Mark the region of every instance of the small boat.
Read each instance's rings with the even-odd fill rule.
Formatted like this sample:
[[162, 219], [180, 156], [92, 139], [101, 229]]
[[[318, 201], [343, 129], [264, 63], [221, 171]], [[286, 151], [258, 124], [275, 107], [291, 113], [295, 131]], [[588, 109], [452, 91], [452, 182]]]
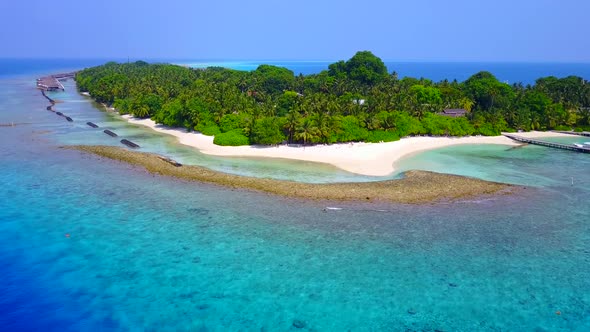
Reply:
[[575, 146], [579, 148], [583, 148], [590, 149], [590, 142], [586, 142], [582, 143], [574, 143], [574, 147]]

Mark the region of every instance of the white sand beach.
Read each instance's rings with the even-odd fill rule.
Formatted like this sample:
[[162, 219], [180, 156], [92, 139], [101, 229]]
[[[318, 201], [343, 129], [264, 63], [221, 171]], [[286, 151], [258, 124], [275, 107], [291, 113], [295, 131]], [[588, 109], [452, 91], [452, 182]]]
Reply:
[[[269, 147], [263, 146], [244, 146], [232, 147], [220, 146], [213, 144], [213, 136], [208, 136], [195, 132], [188, 132], [184, 129], [178, 128], [171, 128], [156, 124], [152, 119], [137, 119], [127, 115], [121, 116], [131, 123], [146, 126], [158, 132], [178, 137], [179, 143], [196, 148], [206, 154], [220, 156], [261, 157], [291, 159], [331, 164], [346, 171], [358, 174], [372, 176], [385, 176], [395, 171], [394, 163], [402, 158], [418, 152], [455, 145], [468, 144], [498, 144], [510, 146], [516, 146], [520, 144], [503, 136], [488, 137], [484, 136], [458, 137], [415, 137], [403, 138], [399, 141], [383, 143], [350, 143], [326, 145], [302, 146], [298, 147], [281, 145]], [[526, 133], [518, 133], [519, 136], [528, 137], [548, 137], [567, 136], [569, 135], [550, 132], [530, 132]]]

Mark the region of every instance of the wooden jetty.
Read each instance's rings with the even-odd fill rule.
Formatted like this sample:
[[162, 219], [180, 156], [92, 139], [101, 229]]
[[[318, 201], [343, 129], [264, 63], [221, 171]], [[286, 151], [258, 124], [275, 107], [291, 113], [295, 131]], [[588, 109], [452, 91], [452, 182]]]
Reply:
[[504, 134], [502, 135], [516, 141], [529, 144], [537, 145], [554, 148], [572, 151], [577, 152], [586, 153], [590, 153], [590, 148], [586, 148], [578, 147], [572, 144], [566, 144], [550, 142], [518, 136], [510, 134]]
[[45, 91], [55, 91], [60, 90], [64, 91], [65, 89], [61, 82], [55, 78], [51, 76], [47, 77], [38, 78], [37, 81], [37, 87], [42, 90]]
[[553, 132], [559, 133], [572, 135], [581, 136], [590, 137], [590, 132], [583, 132], [565, 131], [555, 131]]
[[76, 72], [66, 73], [56, 74], [39, 78], [37, 80], [36, 84], [38, 88], [44, 91], [55, 91], [60, 90], [64, 91], [65, 89], [63, 85], [60, 81], [69, 79], [75, 77]]
[[[39, 78], [37, 80], [37, 88], [41, 90], [42, 95], [49, 101], [51, 105], [47, 107], [47, 110], [53, 111], [52, 107], [56, 104], [55, 100], [46, 95], [45, 91], [55, 91], [60, 90], [64, 91], [65, 89], [63, 85], [60, 81], [74, 78], [77, 72], [71, 72], [69, 73], [56, 74]], [[119, 142], [131, 148], [141, 148], [138, 144], [126, 139], [123, 139]], [[162, 157], [163, 160], [174, 166], [179, 167], [183, 165], [169, 158]], [[73, 122], [72, 118], [58, 111], [56, 114], [65, 118], [68, 122]], [[102, 132], [112, 137], [117, 137], [118, 135], [110, 130], [106, 129]], [[87, 125], [93, 128], [98, 128], [100, 127], [92, 122], [86, 122]]]

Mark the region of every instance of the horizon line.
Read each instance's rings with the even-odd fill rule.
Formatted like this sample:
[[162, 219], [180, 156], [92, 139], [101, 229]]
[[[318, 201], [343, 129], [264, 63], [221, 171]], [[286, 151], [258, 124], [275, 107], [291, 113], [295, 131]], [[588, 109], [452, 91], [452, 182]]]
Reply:
[[[343, 61], [347, 61], [342, 59], [286, 59], [240, 58], [187, 58], [173, 57], [169, 58], [153, 57], [136, 58], [134, 57], [34, 57], [36, 56], [26, 57], [0, 56], [0, 60], [89, 60], [112, 61], [127, 61], [128, 58], [130, 62], [143, 61], [149, 62], [152, 61], [164, 61], [168, 62], [181, 61], [206, 62], [264, 62], [290, 62], [325, 63]], [[498, 60], [474, 60], [440, 59], [436, 60], [418, 59], [393, 59], [381, 58], [382, 62], [403, 63], [498, 63], [547, 64], [547, 63], [556, 64], [586, 64], [590, 65], [590, 60]]]

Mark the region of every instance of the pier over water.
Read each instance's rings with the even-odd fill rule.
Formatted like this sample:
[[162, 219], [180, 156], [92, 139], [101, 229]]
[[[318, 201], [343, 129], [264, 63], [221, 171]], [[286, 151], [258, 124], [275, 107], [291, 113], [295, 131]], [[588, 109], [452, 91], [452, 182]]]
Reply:
[[503, 134], [503, 136], [507, 137], [513, 140], [524, 143], [543, 146], [548, 147], [584, 153], [590, 153], [590, 148], [581, 147], [571, 144], [566, 144], [551, 142], [523, 137], [515, 135], [509, 134]]
[[77, 72], [66, 73], [56, 74], [39, 78], [37, 80], [37, 88], [46, 91], [55, 91], [60, 90], [64, 91], [65, 89], [63, 85], [60, 81], [69, 79], [74, 78]]
[[590, 132], [582, 131], [583, 132], [565, 131], [555, 131], [555, 132], [564, 134], [580, 136], [590, 137]]

